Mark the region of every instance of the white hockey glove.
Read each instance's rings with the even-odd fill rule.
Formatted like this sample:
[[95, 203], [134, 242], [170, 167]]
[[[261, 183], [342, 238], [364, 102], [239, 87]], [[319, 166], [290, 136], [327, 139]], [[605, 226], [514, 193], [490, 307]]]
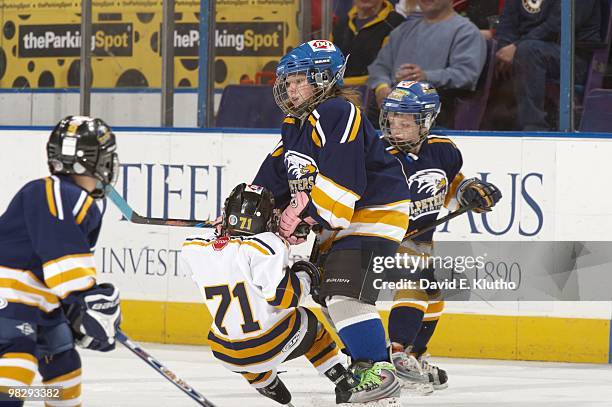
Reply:
[[104, 283], [95, 286], [86, 291], [71, 294], [64, 302], [67, 317], [70, 322], [77, 344], [84, 348], [105, 352], [115, 349], [115, 336], [121, 321], [120, 299], [118, 290], [111, 283]]

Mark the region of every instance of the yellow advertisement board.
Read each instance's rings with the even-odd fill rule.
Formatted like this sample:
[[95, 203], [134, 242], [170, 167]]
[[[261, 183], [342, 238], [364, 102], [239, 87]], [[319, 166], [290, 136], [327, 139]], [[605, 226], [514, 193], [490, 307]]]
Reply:
[[[0, 4], [0, 88], [54, 88], [75, 87], [79, 85], [79, 57], [81, 44], [80, 23], [80, 2], [61, 0], [2, 0]], [[99, 88], [126, 87], [161, 87], [161, 54], [162, 0], [93, 0], [92, 52], [92, 86]], [[300, 33], [297, 27], [300, 0], [222, 0], [216, 2], [216, 24], [214, 36], [215, 56], [213, 75], [216, 88], [248, 78], [253, 80], [259, 71], [273, 70], [279, 58], [289, 49], [300, 43]], [[198, 57], [200, 1], [177, 1], [175, 5], [175, 87], [197, 87], [199, 61]]]

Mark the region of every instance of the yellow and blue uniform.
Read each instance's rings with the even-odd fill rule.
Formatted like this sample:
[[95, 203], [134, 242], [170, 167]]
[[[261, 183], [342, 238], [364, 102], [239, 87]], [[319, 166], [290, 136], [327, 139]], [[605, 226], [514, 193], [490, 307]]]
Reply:
[[[437, 219], [443, 206], [453, 210], [456, 205], [456, 189], [464, 178], [460, 171], [463, 164], [461, 152], [449, 138], [430, 134], [421, 145], [418, 154], [406, 154], [391, 146], [386, 149], [402, 160], [408, 174], [410, 192], [412, 197], [408, 233], [427, 226]], [[389, 336], [392, 342], [414, 346], [416, 354], [424, 351], [444, 308], [444, 301], [437, 297], [436, 293], [423, 290], [400, 290], [396, 293], [389, 319]], [[433, 236], [435, 228], [401, 244], [398, 252], [412, 255], [426, 256], [433, 254]], [[421, 278], [433, 279], [433, 269], [422, 270]]]
[[409, 196], [406, 177], [399, 160], [388, 153], [372, 126], [355, 105], [340, 97], [326, 100], [314, 109], [302, 123], [298, 118], [287, 116], [282, 126], [282, 140], [264, 161], [253, 183], [264, 186], [273, 192], [278, 207], [282, 208], [287, 205], [291, 196], [299, 191], [310, 193], [311, 200], [306, 210], [308, 215], [312, 217], [328, 231], [321, 236], [321, 250], [361, 249], [364, 241], [382, 239], [397, 243], [401, 241], [408, 226]]
[[[55, 175], [29, 182], [17, 193], [0, 219], [0, 354], [0, 387], [30, 385], [38, 368], [45, 383], [52, 383], [65, 386], [63, 405], [70, 406], [80, 405], [80, 361], [74, 347], [72, 336], [61, 304], [73, 293], [89, 289], [96, 284], [96, 271], [92, 252], [99, 234], [103, 212], [103, 202], [94, 200], [89, 193], [74, 183], [68, 175]], [[50, 359], [43, 358], [51, 355], [60, 355]]]

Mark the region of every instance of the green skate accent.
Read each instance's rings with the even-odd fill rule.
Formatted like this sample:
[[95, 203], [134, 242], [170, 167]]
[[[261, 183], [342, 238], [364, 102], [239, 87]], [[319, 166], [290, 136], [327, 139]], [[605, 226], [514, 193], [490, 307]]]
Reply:
[[360, 380], [358, 385], [349, 390], [354, 393], [357, 392], [378, 387], [382, 384], [381, 374], [381, 370], [386, 369], [384, 370], [395, 371], [394, 365], [388, 362], [377, 362], [369, 368], [364, 368], [360, 369], [358, 365], [355, 370], [355, 374], [358, 375]]

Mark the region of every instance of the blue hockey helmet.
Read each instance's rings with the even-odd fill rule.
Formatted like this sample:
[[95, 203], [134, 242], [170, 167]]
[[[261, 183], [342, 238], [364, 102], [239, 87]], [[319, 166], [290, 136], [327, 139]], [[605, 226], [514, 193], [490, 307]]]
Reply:
[[[283, 112], [303, 119], [310, 111], [329, 96], [331, 91], [335, 86], [342, 87], [344, 73], [346, 66], [346, 59], [340, 50], [331, 42], [327, 40], [312, 40], [298, 46], [281, 58], [276, 71], [277, 77], [274, 87], [274, 95], [276, 102]], [[311, 92], [305, 93], [300, 87], [309, 85]], [[305, 79], [300, 83], [295, 82], [291, 77], [301, 77]]]
[[392, 145], [405, 152], [409, 152], [419, 146], [426, 138], [441, 107], [439, 96], [435, 88], [430, 84], [426, 82], [402, 81], [397, 84], [383, 101], [381, 108], [379, 119], [380, 128], [384, 138]]

